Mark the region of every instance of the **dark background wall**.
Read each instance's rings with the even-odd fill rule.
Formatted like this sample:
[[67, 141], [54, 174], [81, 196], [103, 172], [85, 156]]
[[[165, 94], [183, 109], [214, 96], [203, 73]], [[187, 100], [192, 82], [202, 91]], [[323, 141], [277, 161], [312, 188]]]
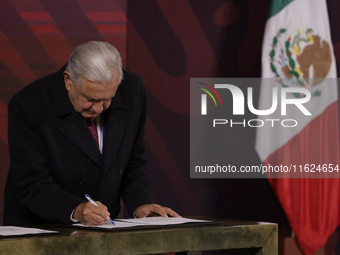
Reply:
[[[146, 127], [146, 138], [147, 156], [150, 162], [148, 172], [155, 202], [171, 207], [183, 215], [197, 215], [249, 220], [279, 222], [281, 233], [289, 231], [289, 224], [267, 180], [263, 179], [189, 179], [189, 82], [191, 77], [261, 77], [261, 53], [262, 41], [270, 0], [236, 0], [232, 1], [220, 0], [145, 0], [141, 1], [133, 0], [1, 0], [0, 5], [0, 213], [0, 221], [2, 217], [3, 189], [9, 165], [6, 133], [7, 129], [7, 105], [11, 97], [26, 84], [42, 76], [55, 71], [65, 64], [73, 48], [79, 44], [91, 40], [105, 40], [116, 46], [121, 53], [126, 68], [142, 76], [148, 93], [148, 119]], [[231, 161], [246, 161], [249, 166], [260, 161], [254, 151], [255, 130], [235, 131], [229, 143]], [[340, 30], [337, 26], [340, 22], [340, 3], [335, 0], [327, 0], [334, 48], [338, 66], [338, 74], [340, 70]]]
[[[127, 68], [141, 75], [148, 90], [149, 111], [146, 136], [150, 165], [149, 172], [152, 179], [151, 184], [157, 201], [175, 208], [182, 214], [195, 214], [243, 219], [264, 220], [286, 223], [285, 217], [267, 180], [198, 180], [189, 178], [189, 82], [191, 77], [260, 77], [260, 68], [261, 46], [269, 1], [263, 1], [263, 7], [250, 1], [227, 2], [223, 1], [128, 1], [127, 56]], [[229, 141], [231, 149], [240, 151], [239, 156], [245, 158], [252, 154], [252, 163], [259, 161], [254, 149], [255, 130], [248, 130], [250, 141], [245, 141], [243, 133], [235, 133], [234, 140]]]

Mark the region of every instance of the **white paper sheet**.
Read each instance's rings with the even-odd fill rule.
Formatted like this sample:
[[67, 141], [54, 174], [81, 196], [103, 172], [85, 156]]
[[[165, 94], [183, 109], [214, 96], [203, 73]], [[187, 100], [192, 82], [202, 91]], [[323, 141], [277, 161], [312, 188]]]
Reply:
[[84, 225], [80, 223], [73, 224], [73, 226], [88, 227], [104, 228], [105, 229], [122, 228], [134, 227], [144, 225], [146, 224], [131, 223], [129, 222], [123, 222], [115, 220], [114, 221], [115, 225], [114, 225], [109, 221], [104, 222], [104, 224], [103, 225], [99, 225], [93, 226]]
[[158, 217], [154, 217], [138, 218], [126, 219], [122, 219], [121, 221], [134, 223], [152, 225], [171, 225], [188, 223], [197, 222], [211, 222], [207, 220], [203, 220], [184, 218], [178, 218], [174, 217], [164, 218], [160, 216]]
[[58, 231], [52, 231], [35, 228], [18, 227], [14, 226], [0, 226], [0, 236], [15, 236], [19, 235], [38, 234], [45, 234], [54, 233], [58, 233]]
[[164, 218], [160, 216], [159, 217], [155, 217], [137, 218], [113, 220], [115, 224], [116, 225], [114, 225], [108, 221], [106, 221], [103, 225], [93, 226], [87, 226], [80, 223], [74, 224], [72, 225], [74, 226], [89, 227], [93, 227], [106, 229], [123, 228], [135, 227], [137, 226], [160, 225], [164, 226], [165, 225], [171, 225], [188, 223], [193, 222], [211, 222], [207, 220], [201, 220], [185, 218], [174, 218], [176, 217]]

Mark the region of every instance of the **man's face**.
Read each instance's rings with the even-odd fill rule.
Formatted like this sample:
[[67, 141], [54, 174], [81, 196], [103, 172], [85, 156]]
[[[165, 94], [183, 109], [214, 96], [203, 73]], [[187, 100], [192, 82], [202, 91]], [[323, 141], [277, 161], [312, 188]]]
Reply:
[[92, 82], [86, 79], [81, 78], [81, 84], [75, 86], [70, 79], [69, 72], [65, 71], [64, 74], [65, 86], [69, 96], [70, 100], [73, 105], [76, 112], [80, 113], [83, 117], [87, 118], [91, 117], [95, 117], [104, 111], [109, 107], [114, 96], [118, 88], [119, 82], [119, 77], [114, 77], [113, 81], [107, 84], [97, 83]]

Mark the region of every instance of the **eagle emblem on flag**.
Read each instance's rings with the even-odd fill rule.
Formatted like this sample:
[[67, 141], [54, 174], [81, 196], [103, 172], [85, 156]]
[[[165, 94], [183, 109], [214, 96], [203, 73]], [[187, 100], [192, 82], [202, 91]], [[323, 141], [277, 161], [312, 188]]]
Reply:
[[[321, 91], [317, 89], [317, 85], [321, 83], [326, 77], [330, 69], [332, 61], [331, 52], [329, 43], [313, 33], [313, 29], [309, 28], [302, 34], [298, 28], [295, 35], [286, 36], [287, 29], [281, 28], [273, 38], [271, 49], [269, 53], [270, 61], [270, 68], [276, 80], [282, 87], [295, 86], [303, 87], [309, 89], [312, 93], [312, 95], [317, 97], [321, 95]], [[293, 95], [298, 98], [304, 96], [298, 93], [294, 93]]]

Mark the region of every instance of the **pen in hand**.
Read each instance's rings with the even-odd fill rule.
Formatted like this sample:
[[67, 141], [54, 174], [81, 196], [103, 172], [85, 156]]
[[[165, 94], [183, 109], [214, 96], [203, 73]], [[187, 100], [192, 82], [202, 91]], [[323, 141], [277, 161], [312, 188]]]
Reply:
[[[91, 203], [96, 206], [99, 207], [99, 205], [87, 194], [85, 194], [85, 198]], [[114, 221], [110, 218], [109, 217], [109, 221], [114, 225], [115, 225]]]

